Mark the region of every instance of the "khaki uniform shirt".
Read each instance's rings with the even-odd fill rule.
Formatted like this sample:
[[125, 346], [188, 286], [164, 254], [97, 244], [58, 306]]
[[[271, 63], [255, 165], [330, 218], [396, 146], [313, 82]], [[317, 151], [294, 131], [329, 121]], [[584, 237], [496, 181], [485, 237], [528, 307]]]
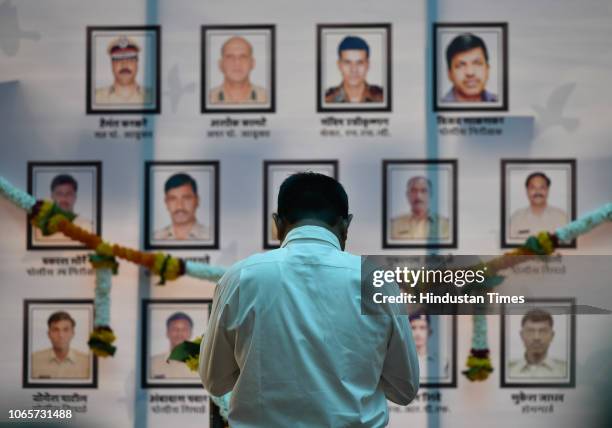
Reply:
[[76, 350], [70, 349], [67, 356], [61, 361], [58, 360], [53, 350], [50, 347], [49, 349], [38, 351], [32, 354], [32, 378], [48, 378], [52, 379], [80, 378], [86, 379], [90, 377], [90, 357], [86, 354]]
[[440, 239], [447, 239], [450, 237], [449, 232], [449, 220], [445, 217], [440, 216], [436, 214], [432, 214], [428, 215], [427, 219], [417, 219], [412, 213], [391, 219], [391, 239], [425, 239], [430, 238], [430, 228], [432, 228], [432, 237]]
[[248, 97], [243, 100], [237, 100], [229, 99], [224, 91], [223, 84], [212, 89], [209, 94], [209, 99], [211, 104], [262, 104], [267, 103], [267, 95], [266, 90], [262, 87], [255, 85], [251, 85], [251, 90]]
[[509, 377], [534, 378], [551, 378], [563, 379], [568, 377], [568, 370], [566, 362], [555, 358], [548, 358], [537, 364], [529, 364], [526, 359], [509, 361]]
[[127, 96], [121, 95], [116, 92], [113, 85], [110, 86], [96, 89], [94, 104], [151, 104], [153, 99], [152, 94], [152, 90], [149, 88], [142, 88], [138, 85], [136, 89]]
[[[60, 241], [67, 242], [72, 241], [62, 233], [58, 232], [48, 236], [43, 236], [42, 232], [39, 228], [34, 228], [34, 236], [36, 241], [53, 242]], [[94, 232], [93, 228], [93, 224], [91, 220], [78, 216], [73, 220], [73, 224], [89, 232]]]
[[553, 231], [557, 228], [566, 224], [568, 220], [565, 212], [559, 208], [547, 206], [543, 212], [539, 215], [534, 214], [529, 207], [517, 210], [512, 215], [510, 219], [510, 238], [527, 238], [542, 231]]
[[[205, 240], [209, 239], [208, 227], [196, 222], [190, 231], [186, 240]], [[176, 236], [172, 225], [169, 225], [164, 228], [154, 232], [154, 240], [179, 240]]]
[[357, 103], [380, 102], [384, 102], [384, 92], [382, 87], [375, 85], [371, 85], [367, 84], [360, 100], [356, 101], [351, 101], [347, 95], [342, 84], [338, 86], [327, 89], [325, 96], [325, 103], [348, 103], [352, 102]]
[[158, 354], [151, 357], [150, 362], [150, 377], [157, 379], [177, 379], [186, 378], [188, 379], [193, 378], [198, 379], [198, 373], [190, 370], [185, 363], [174, 360], [168, 360], [169, 354], [165, 353], [163, 354]]

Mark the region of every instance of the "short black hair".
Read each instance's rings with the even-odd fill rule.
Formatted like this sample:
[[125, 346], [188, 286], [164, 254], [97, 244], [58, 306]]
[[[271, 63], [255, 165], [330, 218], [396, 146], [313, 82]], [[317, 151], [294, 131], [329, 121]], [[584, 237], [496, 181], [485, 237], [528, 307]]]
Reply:
[[166, 194], [169, 190], [188, 184], [192, 187], [193, 192], [197, 195], [197, 184], [195, 180], [189, 175], [181, 172], [182, 173], [177, 173], [173, 175], [165, 182], [164, 191]]
[[193, 328], [193, 321], [191, 317], [187, 314], [183, 312], [174, 312], [166, 321], [166, 328], [169, 328], [170, 324], [175, 321], [180, 320], [184, 320], [188, 322], [190, 326], [190, 328]]
[[533, 172], [526, 178], [525, 185], [526, 189], [529, 185], [529, 183], [532, 178], [539, 177], [543, 178], [546, 182], [548, 187], [550, 186], [551, 182], [550, 178], [544, 173], [542, 172]]
[[61, 185], [68, 184], [72, 185], [73, 188], [76, 193], [78, 189], [78, 184], [77, 182], [71, 175], [67, 174], [62, 174], [55, 176], [52, 181], [50, 187], [52, 193], [56, 187]]
[[535, 322], [548, 322], [552, 328], [554, 326], [554, 322], [551, 314], [547, 311], [540, 309], [532, 309], [526, 313], [523, 317], [521, 321], [521, 327], [528, 321]]
[[70, 322], [73, 328], [75, 327], [76, 323], [74, 319], [70, 316], [70, 314], [64, 311], [58, 311], [53, 313], [48, 317], [47, 324], [50, 329], [51, 325], [57, 322], [65, 320]]
[[347, 50], [365, 50], [367, 59], [369, 57], [370, 49], [368, 44], [363, 38], [355, 36], [346, 36], [340, 43], [338, 47], [338, 56], [341, 57], [342, 51]]
[[450, 70], [453, 57], [457, 54], [476, 48], [481, 48], [483, 51], [487, 65], [489, 61], [488, 52], [483, 39], [471, 33], [465, 33], [459, 35], [453, 39], [446, 49], [447, 68]]
[[292, 175], [283, 181], [279, 191], [277, 203], [279, 216], [292, 224], [305, 219], [316, 219], [324, 222], [330, 226], [335, 226], [339, 217], [348, 219], [348, 197], [342, 185], [335, 179], [323, 174], [312, 172], [301, 172]]

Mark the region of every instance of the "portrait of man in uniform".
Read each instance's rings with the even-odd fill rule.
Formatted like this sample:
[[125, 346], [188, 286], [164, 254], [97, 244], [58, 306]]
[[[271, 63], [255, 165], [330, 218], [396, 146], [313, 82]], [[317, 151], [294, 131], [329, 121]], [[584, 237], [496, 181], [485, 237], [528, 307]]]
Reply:
[[507, 28], [506, 23], [460, 24], [447, 24], [439, 23], [434, 25], [434, 41], [436, 48], [434, 59], [434, 70], [436, 78], [435, 93], [435, 110], [507, 110], [507, 44], [506, 40]]
[[202, 26], [202, 54], [204, 58], [202, 73], [202, 113], [226, 111], [243, 112], [274, 111], [274, 26], [258, 25], [254, 26]]
[[95, 387], [97, 383], [97, 361], [88, 348], [87, 342], [89, 333], [93, 328], [93, 300], [24, 300], [24, 339], [25, 347], [23, 379], [24, 387], [58, 386]]
[[138, 71], [140, 47], [135, 40], [123, 35], [112, 40], [109, 44], [107, 52], [110, 58], [111, 67], [114, 80], [112, 85], [96, 89], [95, 100], [95, 104], [150, 104], [153, 96], [151, 87], [143, 87], [137, 83], [136, 76]]
[[151, 249], [176, 248], [215, 248], [218, 244], [218, 161], [206, 162], [193, 161], [181, 162], [165, 162], [151, 161], [146, 163], [145, 185], [146, 189], [145, 197], [147, 210], [145, 220], [146, 246]]
[[572, 310], [575, 306], [574, 299], [558, 298], [560, 299], [527, 299], [523, 314], [516, 313], [517, 309], [513, 308], [511, 314], [504, 314], [502, 318], [503, 367], [502, 376], [502, 386], [510, 387], [515, 386], [572, 386], [574, 376], [574, 354], [575, 315]]
[[390, 111], [390, 33], [391, 29], [390, 24], [345, 25], [335, 24], [319, 24], [318, 29], [318, 50], [319, 60], [318, 81], [319, 85], [318, 111]]
[[160, 81], [159, 77], [160, 63], [159, 40], [160, 28], [155, 25], [145, 27], [88, 27], [88, 114], [107, 113], [132, 113], [136, 112], [149, 113], [160, 113]]
[[152, 356], [150, 363], [151, 377], [157, 379], [167, 379], [198, 378], [197, 372], [191, 371], [184, 363], [174, 360], [168, 359], [172, 350], [185, 341], [189, 341], [193, 340], [193, 320], [187, 313], [178, 311], [174, 313], [167, 318], [166, 323], [166, 336], [168, 340], [168, 347], [167, 352], [163, 352]]
[[385, 246], [401, 248], [451, 247], [456, 244], [456, 161], [452, 160], [404, 161], [383, 161], [384, 175], [383, 192], [385, 196], [383, 201]]
[[[28, 162], [28, 190], [38, 199], [49, 200], [55, 203], [57, 207], [72, 216], [72, 223], [89, 232], [100, 234], [101, 198], [101, 162]], [[83, 248], [82, 245], [69, 239], [61, 231], [46, 235], [38, 228], [28, 224], [28, 249], [76, 249]]]
[[211, 299], [144, 299], [142, 303], [142, 344], [141, 379], [143, 388], [203, 388], [197, 372], [191, 370], [184, 362], [170, 359], [173, 350], [185, 342], [192, 342], [206, 331], [210, 309]]
[[[502, 160], [502, 245], [508, 247], [519, 245], [524, 243], [526, 239], [541, 232], [553, 232], [558, 228], [565, 225], [575, 217], [575, 160], [544, 160], [530, 159], [522, 160], [515, 160]], [[560, 243], [564, 246], [572, 246], [576, 243]]]

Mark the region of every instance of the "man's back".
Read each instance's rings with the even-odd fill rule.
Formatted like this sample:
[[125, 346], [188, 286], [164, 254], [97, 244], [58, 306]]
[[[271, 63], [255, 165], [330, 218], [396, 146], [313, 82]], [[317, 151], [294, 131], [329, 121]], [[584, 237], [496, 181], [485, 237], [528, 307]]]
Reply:
[[[360, 278], [361, 258], [341, 251], [336, 236], [325, 228], [314, 226], [302, 226], [288, 233], [281, 249], [250, 257], [234, 266], [223, 278], [215, 294], [215, 302], [206, 339], [203, 344], [200, 363], [202, 380], [211, 394], [220, 395], [233, 388], [229, 419], [232, 427], [256, 426], [261, 427], [329, 427], [384, 426], [388, 419], [385, 392], [392, 399], [404, 404], [412, 399], [418, 387], [418, 362], [406, 317], [376, 316], [361, 315]], [[394, 355], [390, 355], [389, 348], [394, 348]]]

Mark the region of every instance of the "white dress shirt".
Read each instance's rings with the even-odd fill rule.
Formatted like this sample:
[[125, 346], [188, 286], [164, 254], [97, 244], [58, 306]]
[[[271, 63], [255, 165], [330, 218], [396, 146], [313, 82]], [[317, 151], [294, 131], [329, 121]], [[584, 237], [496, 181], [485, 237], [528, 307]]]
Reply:
[[205, 387], [211, 394], [220, 396], [232, 390], [229, 412], [229, 423], [232, 428], [251, 427], [382, 427], [388, 423], [387, 399], [406, 406], [413, 399], [418, 389], [419, 371], [418, 360], [407, 316], [397, 315], [396, 309], [388, 307], [387, 316], [361, 315], [361, 258], [342, 251], [338, 239], [331, 231], [319, 226], [301, 226], [290, 231], [279, 249], [252, 256], [234, 265], [221, 279], [216, 289], [207, 332], [201, 348], [199, 372]]

